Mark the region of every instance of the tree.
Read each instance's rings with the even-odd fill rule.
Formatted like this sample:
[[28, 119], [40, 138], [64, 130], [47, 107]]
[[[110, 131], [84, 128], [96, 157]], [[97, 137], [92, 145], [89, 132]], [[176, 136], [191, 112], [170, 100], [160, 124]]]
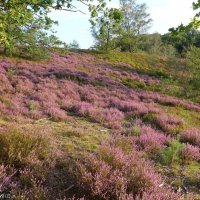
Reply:
[[152, 18], [151, 20], [150, 15], [151, 14], [147, 13], [147, 8], [146, 4], [137, 4], [136, 0], [120, 0], [121, 8], [124, 15], [123, 25], [123, 29], [127, 32], [129, 33], [133, 33], [136, 35], [144, 34], [151, 26]]
[[109, 9], [107, 8], [102, 14], [99, 18], [99, 16], [97, 16], [91, 20], [90, 21], [92, 25], [91, 29], [93, 37], [95, 38], [95, 47], [101, 50], [105, 50], [107, 51], [116, 47], [115, 42], [116, 42], [115, 39], [117, 38], [121, 31], [121, 24], [123, 17], [123, 16], [120, 10], [113, 8]]
[[0, 2], [0, 17], [1, 21], [0, 28], [0, 44], [3, 46], [5, 54], [12, 54], [15, 50], [15, 46], [30, 46], [32, 42], [32, 44], [36, 44], [38, 38], [46, 40], [47, 35], [43, 34], [44, 30], [48, 30], [54, 22], [47, 16], [48, 12], [47, 6], [49, 1], [39, 1], [30, 0], [32, 1], [18, 0], [5, 0]]
[[[40, 47], [44, 45], [47, 47], [53, 45], [52, 43], [53, 41], [57, 45], [62, 44], [57, 40], [55, 40], [55, 36], [53, 37], [48, 35], [46, 31], [52, 30], [52, 25], [57, 23], [50, 19], [47, 15], [53, 10], [63, 10], [73, 12], [82, 12], [74, 6], [74, 0], [1, 0], [0, 5], [0, 45], [4, 48], [4, 53], [10, 55], [15, 52], [17, 47], [20, 52], [20, 47], [29, 49], [32, 45], [36, 47]], [[93, 17], [98, 15], [98, 12], [103, 12], [103, 8], [105, 7], [105, 0], [98, 0], [99, 4], [95, 6], [92, 4], [93, 0], [76, 0], [84, 5], [88, 6], [92, 16]]]
[[79, 43], [75, 40], [73, 40], [73, 41], [69, 43], [69, 48], [72, 49], [80, 49]]
[[150, 18], [150, 14], [147, 13], [147, 8], [146, 4], [139, 4], [134, 0], [120, 0], [121, 8], [124, 18], [122, 23], [123, 31], [120, 37], [119, 38], [119, 46], [122, 51], [127, 51], [131, 52], [137, 50], [138, 48], [138, 41], [139, 37], [138, 36], [147, 32], [147, 31], [151, 26], [152, 19]]
[[168, 33], [163, 35], [162, 37], [162, 41], [166, 44], [168, 44], [172, 45], [176, 48], [177, 52], [181, 54], [184, 53], [193, 46], [196, 47], [200, 47], [200, 32], [198, 30], [192, 29], [191, 30], [187, 30], [179, 32], [179, 34]]

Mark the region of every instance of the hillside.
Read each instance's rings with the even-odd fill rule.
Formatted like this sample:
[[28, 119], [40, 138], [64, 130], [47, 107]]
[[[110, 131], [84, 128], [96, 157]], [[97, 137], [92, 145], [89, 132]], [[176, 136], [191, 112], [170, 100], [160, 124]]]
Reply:
[[183, 66], [185, 61], [170, 62], [164, 58], [141, 53], [109, 53], [83, 52], [76, 53], [72, 52], [65, 55], [54, 53], [49, 61], [36, 62], [14, 58], [0, 57], [0, 187], [1, 192], [10, 192], [18, 199], [96, 199], [145, 200], [200, 199], [200, 91], [191, 87], [187, 81], [188, 75]]

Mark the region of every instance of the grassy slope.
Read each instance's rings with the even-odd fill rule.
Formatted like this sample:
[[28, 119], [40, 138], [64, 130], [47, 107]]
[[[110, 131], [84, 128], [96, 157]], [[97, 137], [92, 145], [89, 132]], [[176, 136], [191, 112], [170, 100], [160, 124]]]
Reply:
[[[198, 90], [190, 94], [186, 94], [187, 90], [181, 81], [181, 73], [174, 75], [177, 71], [170, 67], [166, 61], [158, 57], [150, 55], [112, 52], [113, 53], [104, 54], [90, 53], [93, 55], [81, 54], [72, 54], [71, 61], [76, 72], [88, 73], [90, 77], [101, 74], [109, 80], [122, 85], [126, 88], [137, 91], [151, 91], [175, 97], [189, 99], [199, 102]], [[61, 119], [58, 117], [43, 115], [35, 119], [28, 114], [26, 116], [23, 112], [14, 117], [8, 113], [3, 113], [0, 118], [0, 128], [5, 128], [11, 126], [21, 127], [26, 126], [30, 127], [35, 126], [49, 126], [53, 131], [55, 136], [60, 142], [60, 147], [63, 155], [73, 159], [82, 158], [86, 153], [95, 151], [102, 140], [106, 140], [114, 132], [122, 132], [127, 131], [124, 124], [134, 123], [135, 118], [140, 118], [146, 123], [163, 130], [157, 123], [156, 118], [160, 113], [135, 114], [125, 117], [120, 130], [111, 129], [105, 123], [90, 117], [85, 116], [81, 117], [69, 109], [67, 110], [69, 119]], [[200, 168], [200, 163], [195, 161], [189, 163], [184, 165], [180, 162], [175, 162], [167, 167], [159, 162], [159, 159], [152, 158], [156, 161], [158, 171], [166, 175], [169, 183], [171, 182], [175, 189], [186, 187], [189, 191], [193, 191], [197, 196], [199, 193], [199, 183], [197, 178]], [[200, 128], [200, 117], [199, 112], [193, 109], [188, 109], [181, 105], [169, 105], [157, 102], [154, 107], [161, 109], [162, 113], [172, 115], [184, 121], [184, 123], [171, 129], [164, 130], [168, 135], [178, 135], [183, 131], [193, 127]], [[88, 83], [84, 80], [73, 75], [63, 77], [65, 79], [80, 85], [92, 85], [96, 91], [103, 89], [107, 87], [101, 81], [93, 80]], [[7, 70], [7, 76], [12, 78], [17, 75], [16, 71], [20, 65], [17, 66], [16, 63], [25, 62], [20, 60], [9, 60], [13, 67]], [[3, 89], [0, 99], [1, 103], [8, 107], [13, 102]], [[59, 63], [60, 68], [67, 66], [70, 62], [63, 61]], [[34, 104], [28, 104], [29, 112], [35, 109]], [[109, 70], [104, 73], [104, 66], [109, 66]], [[120, 74], [124, 72], [127, 73], [133, 73], [133, 76]], [[63, 75], [62, 70], [59, 75], [58, 79]], [[42, 64], [33, 63], [33, 66]], [[56, 61], [54, 61], [52, 66], [56, 65]], [[195, 97], [191, 95], [195, 93]], [[40, 107], [41, 111], [44, 108]], [[61, 184], [60, 188], [64, 187]], [[3, 57], [1, 60], [5, 60]], [[35, 70], [41, 70], [39, 68]], [[82, 98], [84, 99], [84, 94]]]
[[[124, 71], [129, 71], [133, 70], [139, 73], [143, 73], [147, 74], [151, 76], [158, 77], [161, 81], [160, 85], [152, 86], [149, 87], [145, 85], [142, 89], [153, 91], [157, 91], [167, 95], [174, 96], [185, 99], [190, 99], [196, 102], [200, 102], [200, 94], [199, 90], [192, 87], [189, 82], [189, 74], [186, 68], [186, 64], [184, 59], [170, 58], [166, 59], [166, 58], [159, 57], [155, 55], [151, 55], [144, 53], [129, 53], [115, 52], [111, 52], [107, 54], [102, 54], [98, 55], [99, 57], [107, 60], [112, 63], [115, 63], [118, 68], [118, 63], [122, 64], [122, 67], [124, 62], [125, 65], [123, 68]], [[131, 83], [127, 84], [131, 87]], [[128, 67], [125, 67], [127, 65], [128, 63]]]

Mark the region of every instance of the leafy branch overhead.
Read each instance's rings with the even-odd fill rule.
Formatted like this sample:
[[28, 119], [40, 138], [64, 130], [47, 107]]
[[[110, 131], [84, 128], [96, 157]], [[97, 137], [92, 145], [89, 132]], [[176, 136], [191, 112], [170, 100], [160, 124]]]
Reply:
[[180, 25], [176, 28], [173, 28], [175, 27], [169, 29], [169, 31], [176, 35], [177, 34], [181, 32], [189, 31], [193, 29], [197, 30], [198, 29], [200, 28], [200, 10], [199, 12], [200, 6], [200, 0], [196, 1], [198, 2], [194, 2], [192, 3], [193, 11], [197, 11], [196, 13], [189, 24], [185, 25], [182, 24]]
[[[49, 17], [49, 13], [55, 10], [61, 10], [73, 12], [83, 12], [79, 8], [81, 4], [87, 6], [93, 17], [97, 16], [99, 12], [103, 12], [106, 11], [106, 0], [98, 0], [98, 4], [94, 5], [94, 0], [76, 0], [78, 1], [70, 0], [4, 0], [0, 2], [0, 46], [4, 49], [4, 53], [10, 55], [17, 52], [21, 53], [24, 48], [27, 50], [31, 50], [39, 48], [46, 48], [50, 46], [58, 46], [62, 44], [55, 36], [53, 37], [48, 35], [47, 31], [53, 32], [52, 28], [57, 22], [53, 20]], [[116, 15], [108, 16], [116, 19]], [[79, 3], [79, 7], [76, 6], [77, 2]], [[51, 39], [48, 38], [51, 37]]]

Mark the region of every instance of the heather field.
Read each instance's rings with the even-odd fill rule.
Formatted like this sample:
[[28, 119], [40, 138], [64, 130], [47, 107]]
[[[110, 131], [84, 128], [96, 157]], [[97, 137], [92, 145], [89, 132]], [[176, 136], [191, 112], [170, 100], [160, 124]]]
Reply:
[[104, 53], [88, 51], [81, 51], [64, 54], [54, 53], [48, 61], [35, 62], [18, 58], [12, 58], [0, 57], [0, 191], [12, 194], [13, 199], [48, 200], [62, 199], [107, 200], [186, 200], [200, 199], [200, 91], [194, 88], [188, 80], [189, 75], [184, 67], [184, 59], [169, 60], [164, 57], [151, 55], [144, 53], [126, 53], [116, 52]]

